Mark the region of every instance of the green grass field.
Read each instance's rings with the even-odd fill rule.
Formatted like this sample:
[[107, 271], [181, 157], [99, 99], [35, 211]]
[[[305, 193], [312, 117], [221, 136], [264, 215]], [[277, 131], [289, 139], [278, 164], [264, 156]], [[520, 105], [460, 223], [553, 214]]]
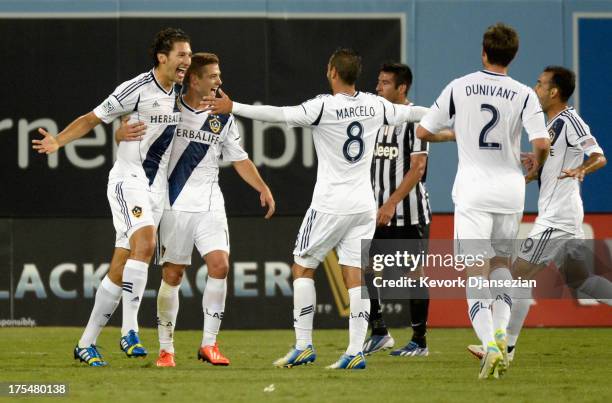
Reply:
[[[477, 380], [478, 362], [466, 352], [465, 346], [475, 341], [472, 329], [431, 329], [428, 338], [431, 354], [424, 358], [391, 357], [382, 352], [368, 358], [366, 371], [332, 371], [323, 369], [339, 357], [347, 342], [347, 332], [342, 330], [315, 330], [315, 341], [318, 357], [314, 365], [289, 369], [272, 368], [271, 362], [285, 353], [293, 341], [293, 332], [288, 330], [260, 331], [222, 331], [219, 341], [223, 352], [233, 361], [230, 367], [213, 367], [194, 359], [201, 337], [200, 331], [180, 331], [175, 335], [177, 368], [155, 368], [155, 353], [144, 359], [127, 359], [118, 349], [119, 329], [113, 328], [105, 329], [99, 340], [103, 355], [110, 365], [105, 368], [89, 368], [73, 360], [72, 349], [82, 330], [75, 328], [0, 328], [0, 382], [67, 382], [70, 386], [69, 396], [54, 401], [112, 402], [187, 401], [253, 402], [262, 401], [352, 402], [357, 401], [381, 402], [394, 401], [493, 401], [497, 402], [570, 401], [610, 402], [612, 398], [612, 329], [527, 329], [522, 336], [514, 362], [505, 378], [495, 381], [481, 381]], [[152, 353], [157, 351], [156, 329], [141, 329], [141, 339]], [[392, 333], [398, 343], [403, 343], [410, 332], [405, 329], [394, 329]], [[272, 392], [263, 391], [271, 383], [275, 386]], [[13, 398], [0, 398], [9, 401]]]

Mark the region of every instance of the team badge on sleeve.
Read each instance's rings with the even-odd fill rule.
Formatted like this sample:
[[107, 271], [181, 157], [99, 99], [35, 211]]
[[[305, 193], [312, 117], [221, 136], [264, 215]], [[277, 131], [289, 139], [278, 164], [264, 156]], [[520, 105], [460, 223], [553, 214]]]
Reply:
[[132, 210], [132, 214], [137, 218], [139, 218], [142, 214], [142, 208], [138, 206], [135, 206]]

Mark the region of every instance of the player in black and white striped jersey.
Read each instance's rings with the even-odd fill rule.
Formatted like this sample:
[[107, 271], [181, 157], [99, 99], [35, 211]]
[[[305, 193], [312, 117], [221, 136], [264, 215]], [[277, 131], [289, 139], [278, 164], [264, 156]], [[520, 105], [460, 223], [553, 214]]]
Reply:
[[[378, 209], [377, 214], [377, 227], [374, 239], [428, 239], [431, 219], [431, 210], [425, 183], [429, 144], [416, 137], [415, 131], [416, 123], [408, 122], [397, 126], [385, 125], [378, 130], [371, 169], [371, 178]], [[397, 63], [385, 63], [380, 68], [376, 90], [377, 94], [396, 104], [411, 104], [406, 97], [412, 82], [412, 73], [408, 65]], [[428, 296], [427, 289], [419, 290], [421, 295], [410, 298], [410, 314], [413, 331], [412, 340], [404, 347], [391, 353], [393, 355], [428, 355], [425, 336], [428, 308]], [[370, 317], [371, 335], [364, 345], [364, 353], [369, 354], [394, 346], [394, 340], [388, 332], [383, 318], [379, 293], [378, 298], [371, 298], [371, 312]], [[373, 280], [368, 272], [368, 285]]]

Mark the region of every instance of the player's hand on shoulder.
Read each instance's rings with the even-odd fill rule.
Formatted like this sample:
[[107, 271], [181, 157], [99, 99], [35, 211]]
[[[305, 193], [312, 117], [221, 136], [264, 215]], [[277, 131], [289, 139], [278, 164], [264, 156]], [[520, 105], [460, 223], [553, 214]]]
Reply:
[[210, 111], [213, 114], [228, 114], [232, 112], [233, 106], [233, 101], [219, 88], [217, 92], [217, 96], [210, 95], [203, 97], [197, 109]]
[[115, 139], [117, 143], [124, 141], [141, 141], [146, 131], [146, 126], [143, 121], [138, 121], [134, 123], [129, 123], [129, 115], [124, 115], [126, 116], [121, 117], [121, 124], [115, 133]]
[[262, 208], [267, 206], [268, 208], [267, 212], [264, 218], [267, 219], [271, 218], [275, 211], [275, 201], [271, 192], [269, 188], [267, 186], [260, 194], [260, 200]]
[[36, 139], [32, 140], [32, 148], [40, 154], [44, 153], [49, 154], [56, 152], [59, 148], [59, 144], [55, 136], [52, 135], [45, 130], [39, 127], [38, 132], [44, 137], [41, 139]]

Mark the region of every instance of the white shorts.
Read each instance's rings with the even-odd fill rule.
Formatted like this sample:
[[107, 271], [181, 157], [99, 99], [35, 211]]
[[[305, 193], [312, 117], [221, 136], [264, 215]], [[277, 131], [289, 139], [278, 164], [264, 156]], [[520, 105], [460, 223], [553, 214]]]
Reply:
[[171, 210], [165, 210], [160, 225], [159, 235], [161, 246], [161, 264], [166, 262], [190, 266], [194, 243], [200, 255], [204, 256], [212, 251], [219, 250], [229, 253], [229, 235], [226, 215], [224, 210], [217, 210], [206, 212], [187, 212]]
[[338, 215], [322, 213], [310, 208], [304, 218], [298, 235], [293, 253], [295, 262], [303, 267], [310, 268], [315, 268], [320, 264], [331, 249], [336, 249], [339, 264], [354, 267], [362, 267], [361, 260], [361, 239], [371, 240], [374, 234], [376, 225], [376, 210], [361, 213], [348, 215]]
[[454, 214], [454, 226], [455, 254], [460, 255], [484, 255], [488, 259], [495, 256], [506, 257], [511, 257], [514, 249], [514, 243], [518, 234], [522, 213], [513, 213], [509, 214], [493, 213], [467, 208], [456, 207]]
[[562, 265], [566, 257], [571, 257], [576, 260], [583, 260], [584, 235], [571, 233], [554, 228], [545, 226], [538, 224], [534, 224], [528, 236], [521, 245], [518, 257], [535, 265], [548, 264], [553, 261], [558, 266]]
[[142, 227], [152, 225], [156, 227], [159, 223], [162, 215], [165, 198], [165, 193], [152, 193], [139, 182], [127, 180], [107, 185], [107, 195], [109, 202], [116, 234], [116, 239], [115, 246], [130, 250], [130, 245], [129, 240], [133, 233]]

